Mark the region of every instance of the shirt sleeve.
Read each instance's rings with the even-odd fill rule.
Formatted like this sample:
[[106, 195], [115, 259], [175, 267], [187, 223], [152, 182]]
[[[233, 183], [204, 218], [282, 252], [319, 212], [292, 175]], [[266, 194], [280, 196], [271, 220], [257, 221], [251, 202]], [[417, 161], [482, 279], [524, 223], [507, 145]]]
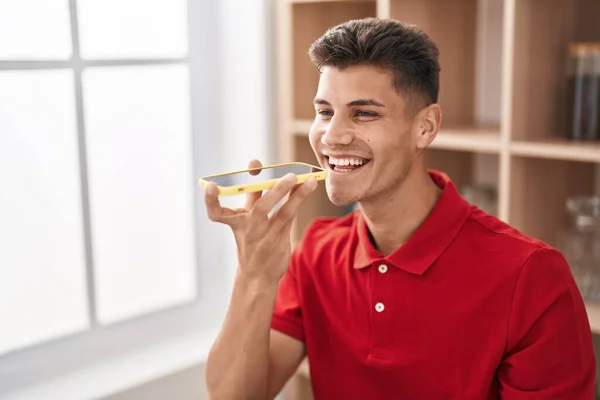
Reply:
[[300, 254], [301, 250], [298, 248], [293, 251], [288, 268], [285, 273], [279, 281], [271, 324], [271, 328], [288, 335], [302, 342], [305, 340], [305, 335], [303, 322], [299, 288], [298, 281], [298, 275], [301, 259]]
[[594, 400], [596, 364], [591, 331], [584, 303], [577, 288], [567, 263], [561, 253], [551, 248], [543, 248], [535, 252], [524, 266], [516, 286], [508, 330], [508, 336], [506, 353], [498, 370], [498, 380], [502, 399], [509, 400], [573, 399], [582, 400]]

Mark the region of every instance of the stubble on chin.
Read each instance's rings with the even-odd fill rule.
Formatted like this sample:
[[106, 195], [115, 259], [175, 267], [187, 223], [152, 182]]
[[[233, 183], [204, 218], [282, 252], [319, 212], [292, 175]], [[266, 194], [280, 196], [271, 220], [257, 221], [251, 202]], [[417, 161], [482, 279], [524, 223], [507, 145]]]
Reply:
[[352, 205], [361, 200], [361, 197], [364, 197], [355, 192], [331, 188], [332, 187], [327, 186], [326, 191], [330, 202], [336, 206], [343, 207], [347, 207]]

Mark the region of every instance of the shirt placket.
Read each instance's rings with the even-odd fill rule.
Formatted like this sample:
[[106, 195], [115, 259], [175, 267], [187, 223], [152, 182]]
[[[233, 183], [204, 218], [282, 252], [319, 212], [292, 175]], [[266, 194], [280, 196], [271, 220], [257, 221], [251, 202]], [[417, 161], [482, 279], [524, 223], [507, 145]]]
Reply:
[[371, 348], [370, 350], [369, 359], [374, 362], [380, 362], [391, 361], [392, 357], [392, 345], [391, 341], [393, 332], [393, 319], [395, 303], [392, 300], [394, 295], [393, 272], [392, 267], [385, 262], [381, 261], [373, 264], [370, 272], [371, 274], [370, 313], [372, 332]]

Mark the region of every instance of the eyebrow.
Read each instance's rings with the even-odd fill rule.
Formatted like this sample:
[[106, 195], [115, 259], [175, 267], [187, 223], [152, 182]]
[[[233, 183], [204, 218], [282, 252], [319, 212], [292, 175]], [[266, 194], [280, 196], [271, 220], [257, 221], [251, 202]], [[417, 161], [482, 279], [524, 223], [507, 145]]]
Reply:
[[[385, 107], [385, 105], [373, 99], [358, 99], [350, 102], [346, 104], [348, 107], [359, 106], [368, 106]], [[314, 104], [319, 104], [331, 106], [331, 104], [327, 101], [323, 99], [319, 98], [315, 98], [314, 100]]]

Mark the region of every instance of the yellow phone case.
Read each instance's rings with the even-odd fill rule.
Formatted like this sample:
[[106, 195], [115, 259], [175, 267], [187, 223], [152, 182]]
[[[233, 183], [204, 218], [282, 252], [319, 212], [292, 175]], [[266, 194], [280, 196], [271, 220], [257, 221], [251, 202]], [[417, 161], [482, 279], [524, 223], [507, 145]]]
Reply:
[[[206, 176], [199, 178], [199, 184], [204, 190], [207, 186], [208, 182], [206, 179], [214, 177], [247, 172], [251, 171], [290, 165], [302, 165], [311, 167], [316, 169], [319, 171], [297, 175], [297, 184], [303, 183], [310, 178], [313, 178], [317, 180], [324, 180], [327, 176], [327, 171], [320, 167], [306, 163], [300, 162], [291, 162], [279, 164], [269, 165], [257, 168], [254, 168]], [[229, 186], [218, 186], [219, 191], [219, 195], [229, 196], [252, 192], [267, 190], [271, 189], [280, 179], [271, 179], [263, 181], [249, 184]]]

